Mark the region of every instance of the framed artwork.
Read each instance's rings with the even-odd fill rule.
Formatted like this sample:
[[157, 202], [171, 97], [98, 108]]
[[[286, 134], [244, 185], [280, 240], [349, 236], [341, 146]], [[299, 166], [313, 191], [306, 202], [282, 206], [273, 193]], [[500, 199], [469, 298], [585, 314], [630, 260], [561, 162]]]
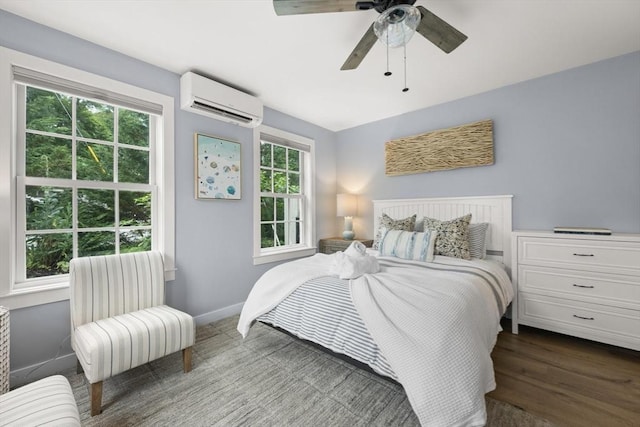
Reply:
[[232, 199], [237, 200], [241, 199], [241, 147], [239, 143], [211, 136], [196, 133], [194, 137], [195, 149], [195, 199]]

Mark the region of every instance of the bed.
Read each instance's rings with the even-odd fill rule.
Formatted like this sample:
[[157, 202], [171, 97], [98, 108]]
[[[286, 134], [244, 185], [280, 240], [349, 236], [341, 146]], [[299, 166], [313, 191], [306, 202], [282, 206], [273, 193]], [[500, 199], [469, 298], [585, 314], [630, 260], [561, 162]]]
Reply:
[[[253, 322], [257, 320], [283, 329], [289, 333], [365, 364], [377, 373], [401, 383], [422, 425], [484, 425], [486, 418], [484, 394], [496, 387], [490, 354], [500, 330], [499, 321], [513, 297], [513, 289], [508, 275], [510, 268], [511, 196], [374, 200], [374, 234], [378, 228], [383, 213], [396, 220], [416, 215], [418, 225], [423, 217], [445, 221], [471, 214], [471, 224], [488, 223], [485, 258], [468, 260], [447, 256], [436, 255], [428, 262], [400, 256], [390, 256], [384, 247], [377, 248], [383, 252], [373, 252], [380, 267], [380, 272], [360, 276], [351, 280], [342, 280], [328, 273], [335, 264], [335, 255], [321, 254], [279, 265], [266, 272], [253, 288], [243, 308], [237, 329], [245, 336]], [[387, 241], [384, 234], [380, 241]]]

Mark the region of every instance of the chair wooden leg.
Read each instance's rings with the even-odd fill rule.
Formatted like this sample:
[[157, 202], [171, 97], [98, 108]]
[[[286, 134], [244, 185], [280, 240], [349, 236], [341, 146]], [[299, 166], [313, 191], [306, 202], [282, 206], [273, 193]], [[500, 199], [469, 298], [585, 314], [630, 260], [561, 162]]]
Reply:
[[76, 365], [76, 372], [77, 374], [81, 374], [84, 373], [83, 367], [82, 366], [78, 359], [76, 359], [77, 364]]
[[91, 416], [100, 415], [101, 411], [102, 389], [103, 381], [91, 384], [90, 398], [91, 400]]
[[183, 359], [184, 371], [186, 373], [190, 372], [192, 368], [192, 347], [189, 347], [182, 350]]

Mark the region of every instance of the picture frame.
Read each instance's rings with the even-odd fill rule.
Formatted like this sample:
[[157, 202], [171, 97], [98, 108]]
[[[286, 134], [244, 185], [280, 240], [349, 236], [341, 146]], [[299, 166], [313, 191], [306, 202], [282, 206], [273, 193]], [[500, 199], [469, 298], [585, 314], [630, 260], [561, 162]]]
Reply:
[[241, 200], [241, 175], [242, 171], [241, 156], [241, 144], [236, 142], [217, 137], [198, 133], [194, 133], [195, 181], [195, 199], [220, 199]]

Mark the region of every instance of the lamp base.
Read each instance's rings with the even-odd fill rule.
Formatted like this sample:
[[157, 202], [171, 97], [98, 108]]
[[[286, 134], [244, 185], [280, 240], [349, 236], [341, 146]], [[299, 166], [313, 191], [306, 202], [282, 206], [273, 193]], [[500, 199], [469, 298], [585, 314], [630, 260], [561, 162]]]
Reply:
[[355, 237], [355, 233], [351, 230], [345, 230], [342, 235], [344, 240], [353, 240]]

